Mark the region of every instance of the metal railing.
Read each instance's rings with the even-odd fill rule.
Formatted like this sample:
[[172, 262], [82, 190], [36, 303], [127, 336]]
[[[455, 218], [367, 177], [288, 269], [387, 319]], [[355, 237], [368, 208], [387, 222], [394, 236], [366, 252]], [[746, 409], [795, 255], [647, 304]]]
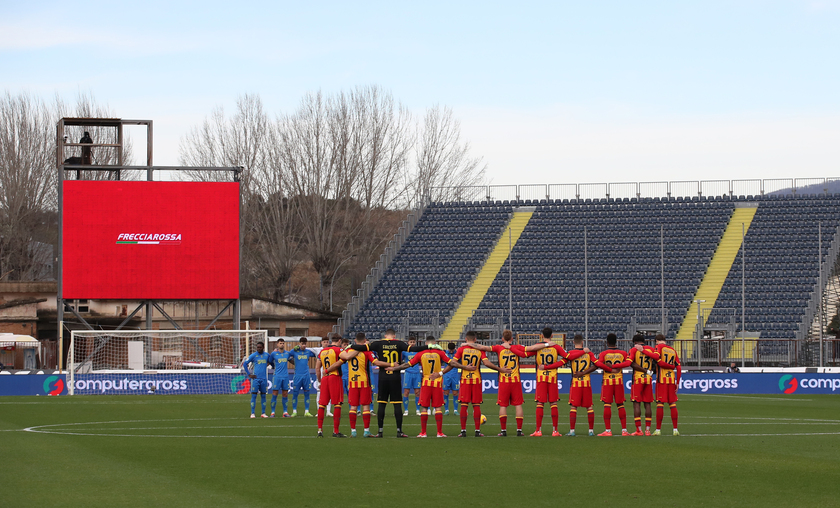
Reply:
[[[733, 339], [701, 339], [699, 351], [696, 341], [674, 341], [672, 345], [677, 351], [684, 366], [726, 366], [734, 362], [739, 366], [743, 364], [753, 367], [792, 367], [815, 366], [808, 351], [814, 348], [819, 349], [819, 343], [810, 344], [814, 341], [803, 341], [795, 339], [772, 339], [737, 338]], [[824, 346], [831, 355], [826, 355], [826, 365], [840, 363], [840, 339], [826, 340]]]
[[685, 181], [588, 183], [566, 184], [490, 185], [462, 187], [436, 187], [431, 191], [436, 201], [503, 201], [584, 199], [665, 198], [673, 197], [734, 196], [763, 195], [786, 190], [791, 194], [796, 195], [804, 188], [812, 193], [828, 193], [828, 184], [840, 179], [837, 177], [817, 178], [757, 179], [737, 180], [707, 180]]
[[[799, 324], [799, 328], [796, 334], [797, 339], [804, 340], [817, 334], [811, 333], [814, 327], [815, 320], [818, 321], [819, 308], [827, 286], [829, 278], [833, 271], [840, 255], [840, 225], [833, 231], [825, 229], [822, 234], [831, 238], [827, 255], [819, 261], [821, 265], [821, 280], [817, 281], [811, 294], [803, 319]], [[818, 256], [823, 256], [821, 251]], [[822, 326], [819, 322], [816, 326]]]
[[[818, 353], [819, 341], [801, 341], [794, 339], [747, 339], [743, 342], [739, 339], [705, 339], [700, 342], [701, 365], [707, 367], [725, 367], [734, 362], [740, 367], [742, 362], [751, 367], [812, 367], [816, 365], [810, 360]], [[697, 368], [696, 341], [673, 341], [669, 342], [677, 351], [684, 369], [688, 367]], [[824, 339], [823, 352], [826, 366], [840, 366], [840, 338]], [[516, 343], [527, 347], [542, 340], [539, 334], [517, 334]], [[586, 344], [596, 356], [607, 348], [605, 339], [589, 339]], [[574, 348], [572, 334], [555, 334], [553, 340], [568, 350]], [[633, 345], [632, 339], [618, 339], [617, 347], [628, 352]], [[521, 365], [534, 365], [534, 359], [522, 359]], [[488, 345], [495, 345], [499, 341], [480, 341]]]

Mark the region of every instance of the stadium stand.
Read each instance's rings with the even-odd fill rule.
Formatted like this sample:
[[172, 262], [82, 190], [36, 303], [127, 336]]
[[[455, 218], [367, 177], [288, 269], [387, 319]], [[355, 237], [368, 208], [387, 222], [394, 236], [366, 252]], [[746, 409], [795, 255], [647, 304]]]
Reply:
[[[584, 230], [585, 226], [588, 264], [588, 336], [603, 337], [611, 331], [623, 338], [634, 310], [660, 308], [660, 231], [664, 237], [665, 306], [668, 317], [668, 339], [677, 339], [682, 325], [690, 339], [697, 319], [693, 299], [704, 298], [712, 309], [704, 322], [725, 321], [734, 308], [740, 324], [741, 292], [741, 222], [746, 230], [746, 329], [769, 339], [795, 339], [802, 326], [810, 327], [807, 310], [818, 281], [818, 223], [822, 228], [822, 257], [826, 256], [840, 224], [840, 194], [711, 197], [444, 203], [431, 203], [385, 273], [347, 329], [348, 335], [361, 330], [376, 338], [388, 326], [398, 327], [407, 310], [438, 310], [444, 326], [456, 312], [497, 243], [507, 252], [507, 226], [514, 211], [524, 206], [534, 210], [512, 251], [513, 321], [515, 331], [533, 333], [546, 326], [571, 334], [585, 332]], [[504, 260], [476, 308], [503, 310], [508, 321], [509, 292], [508, 265], [512, 259]]]

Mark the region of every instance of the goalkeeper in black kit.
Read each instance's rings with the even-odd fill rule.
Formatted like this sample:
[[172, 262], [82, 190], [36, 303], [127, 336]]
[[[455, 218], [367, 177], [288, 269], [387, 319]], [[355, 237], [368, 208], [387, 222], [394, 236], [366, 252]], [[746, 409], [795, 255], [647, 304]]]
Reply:
[[[379, 433], [373, 437], [383, 437], [383, 433], [386, 405], [389, 403], [394, 405], [394, 413], [396, 421], [398, 439], [408, 437], [402, 430], [403, 417], [402, 398], [402, 385], [399, 371], [390, 372], [380, 367], [377, 398], [378, 406], [377, 416]], [[385, 338], [365, 344], [354, 344], [349, 347], [356, 352], [371, 351], [375, 353], [380, 361], [388, 363], [393, 367], [400, 365], [403, 352], [419, 352], [427, 349], [426, 345], [410, 346], [405, 342], [395, 338], [396, 334], [395, 329], [389, 328], [385, 333]]]

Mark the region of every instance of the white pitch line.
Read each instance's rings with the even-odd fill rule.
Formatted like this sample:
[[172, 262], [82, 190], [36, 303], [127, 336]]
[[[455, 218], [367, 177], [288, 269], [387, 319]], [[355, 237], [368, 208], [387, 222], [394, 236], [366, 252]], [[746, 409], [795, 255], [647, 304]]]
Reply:
[[[698, 422], [689, 420], [691, 425], [777, 425], [815, 425], [836, 424], [840, 424], [840, 421], [834, 420], [794, 420], [796, 421], [784, 420], [775, 421], [771, 420], [761, 421], [742, 422], [736, 421], [714, 421]], [[679, 421], [684, 421], [681, 417]]]
[[[192, 426], [188, 427], [184, 426], [164, 427], [123, 427], [101, 428], [87, 429], [103, 432], [130, 430], [142, 430], [146, 431], [167, 430], [183, 430], [206, 429], [237, 429], [260, 430], [275, 430], [291, 428], [305, 428], [314, 429], [316, 425], [289, 425], [266, 427], [261, 427], [246, 425], [244, 426]], [[460, 427], [460, 423], [444, 423], [443, 426], [448, 427]], [[26, 429], [14, 429], [17, 431]], [[41, 428], [40, 427], [31, 427], [33, 428]], [[329, 422], [325, 421], [325, 425]], [[56, 430], [64, 430], [60, 428]]]
[[[187, 427], [179, 426], [157, 427], [126, 427], [70, 430], [61, 427], [78, 427], [83, 426], [133, 423], [217, 421], [242, 420], [241, 417], [224, 418], [159, 419], [61, 423], [28, 427], [23, 429], [1, 429], [8, 432], [19, 431], [47, 434], [99, 437], [135, 437], [158, 438], [187, 438], [286, 439], [313, 438], [317, 436], [247, 435], [188, 435], [156, 434], [113, 434], [109, 431], [139, 430], [146, 431], [164, 430], [227, 429], [260, 430], [278, 430], [286, 428], [312, 428], [314, 425], [282, 425], [268, 426], [242, 425], [220, 426], [193, 426]], [[840, 420], [792, 419], [757, 418], [753, 417], [696, 416], [692, 419], [719, 420], [742, 420], [738, 421], [712, 422], [693, 422], [692, 425], [772, 425], [776, 424], [791, 425], [833, 425], [840, 424]], [[840, 432], [796, 432], [794, 433], [754, 433], [682, 434], [686, 437], [763, 437], [840, 435]], [[456, 423], [444, 423], [449, 427], [459, 425]], [[762, 420], [757, 422], [743, 420]], [[485, 437], [497, 437], [489, 435]]]
[[22, 429], [29, 432], [36, 433], [59, 435], [85, 436], [102, 437], [133, 437], [156, 438], [256, 438], [260, 439], [291, 438], [313, 438], [317, 436], [284, 436], [262, 435], [257, 436], [221, 435], [163, 435], [119, 434], [102, 434], [90, 433], [68, 432], [59, 432], [50, 430], [46, 431], [37, 430], [33, 428]]
[[684, 394], [687, 395], [695, 395], [704, 398], [710, 397], [727, 398], [755, 399], [762, 400], [768, 400], [791, 401], [795, 402], [806, 401], [812, 401], [813, 399], [786, 398], [784, 397], [770, 397], [748, 396], [729, 395], [723, 394]]
[[774, 433], [760, 434], [756, 433], [744, 434], [739, 434], [735, 433], [729, 434], [681, 434], [681, 437], [755, 437], [796, 436], [810, 436], [833, 435], [840, 435], [840, 432], [826, 432], [822, 433]]
[[220, 403], [243, 404], [244, 400], [225, 400], [221, 399], [207, 400], [189, 400], [185, 401], [173, 400], [149, 400], [127, 401], [89, 401], [79, 400], [75, 398], [69, 399], [65, 397], [57, 400], [55, 397], [50, 397], [43, 401], [1, 401], [0, 405], [38, 405], [45, 404], [60, 405], [64, 404], [81, 405], [126, 405], [159, 404], [215, 404]]
[[191, 421], [209, 421], [232, 420], [238, 420], [242, 418], [194, 418], [190, 419], [162, 419], [140, 420], [105, 421], [97, 422], [76, 422], [51, 424], [28, 427], [31, 428], [40, 428], [53, 427], [68, 426], [91, 425], [107, 424], [130, 423], [157, 422], [168, 422]]
[[[37, 430], [33, 428], [22, 429], [29, 432], [56, 435], [63, 435], [97, 437], [131, 437], [154, 438], [220, 438], [249, 439], [299, 439], [316, 438], [316, 436], [287, 436], [265, 435], [254, 436], [220, 435], [162, 435], [148, 434], [144, 435], [140, 434], [103, 434], [71, 432], [43, 431]], [[779, 433], [723, 434], [682, 434], [681, 437], [774, 437], [797, 436], [811, 436], [840, 435], [840, 432], [828, 432], [824, 433]], [[484, 436], [487, 437], [498, 437], [496, 436]]]
[[744, 417], [712, 416], [689, 416], [681, 419], [689, 420], [696, 419], [721, 419], [744, 420], [761, 420], [784, 421], [799, 421], [822, 422], [831, 422], [840, 421], [840, 420], [818, 419], [790, 418], [753, 417]]

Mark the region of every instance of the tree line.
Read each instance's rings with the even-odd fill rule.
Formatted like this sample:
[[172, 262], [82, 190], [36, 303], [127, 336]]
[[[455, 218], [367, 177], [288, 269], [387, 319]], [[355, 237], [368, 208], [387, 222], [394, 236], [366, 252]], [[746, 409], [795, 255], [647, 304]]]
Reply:
[[[388, 92], [376, 86], [363, 86], [332, 94], [317, 92], [306, 94], [293, 111], [271, 115], [256, 94], [241, 95], [231, 116], [219, 107], [180, 140], [180, 163], [196, 167], [242, 166], [241, 183], [242, 200], [241, 217], [242, 234], [241, 289], [244, 294], [329, 309], [333, 298], [336, 312], [344, 307], [411, 209], [427, 199], [439, 200], [453, 197], [435, 194], [438, 187], [462, 188], [483, 183], [485, 165], [480, 157], [472, 155], [451, 109], [441, 106], [430, 107], [418, 118]], [[6, 92], [0, 110], [0, 281], [45, 279], [43, 253], [32, 245], [54, 245], [57, 240], [55, 127], [59, 117], [118, 117], [86, 94], [73, 107], [57, 99], [50, 104], [28, 94], [12, 95]], [[182, 178], [212, 182], [220, 178], [220, 173], [192, 171]], [[94, 164], [108, 164], [117, 154], [96, 149]], [[84, 179], [116, 177], [108, 172], [80, 175]], [[109, 131], [91, 133], [98, 142], [108, 142]], [[131, 146], [127, 143], [122, 159], [131, 161]], [[70, 142], [82, 134], [69, 128]], [[124, 171], [121, 178], [140, 178]]]
[[[57, 121], [63, 117], [114, 117], [113, 113], [106, 107], [99, 105], [91, 95], [80, 95], [74, 104], [70, 104], [57, 97], [49, 102], [27, 93], [13, 95], [7, 91], [0, 99], [0, 281], [23, 281], [54, 280], [53, 263], [58, 236], [56, 130]], [[117, 153], [113, 150], [94, 150], [92, 164], [115, 164]], [[100, 143], [116, 143], [116, 134], [112, 129], [88, 128]], [[115, 178], [115, 172], [88, 172], [80, 172], [80, 177], [86, 179], [100, 179]], [[82, 127], [67, 127], [66, 132], [69, 141], [78, 142], [84, 133]], [[131, 142], [123, 144], [124, 157], [131, 158]], [[68, 150], [67, 157], [78, 156], [82, 153], [78, 149]], [[124, 178], [137, 176], [125, 174]], [[67, 178], [76, 178], [74, 173]]]

